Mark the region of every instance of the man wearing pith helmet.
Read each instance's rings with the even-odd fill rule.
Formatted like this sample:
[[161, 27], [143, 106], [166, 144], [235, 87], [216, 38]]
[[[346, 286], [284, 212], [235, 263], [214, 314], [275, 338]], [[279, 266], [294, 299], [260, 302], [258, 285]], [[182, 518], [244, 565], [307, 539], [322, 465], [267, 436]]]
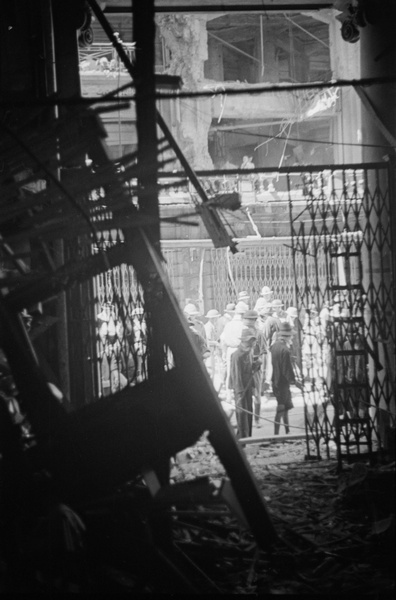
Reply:
[[270, 304], [272, 300], [273, 294], [272, 290], [267, 286], [264, 286], [262, 289], [254, 307], [254, 308], [258, 313], [265, 306], [266, 306]]

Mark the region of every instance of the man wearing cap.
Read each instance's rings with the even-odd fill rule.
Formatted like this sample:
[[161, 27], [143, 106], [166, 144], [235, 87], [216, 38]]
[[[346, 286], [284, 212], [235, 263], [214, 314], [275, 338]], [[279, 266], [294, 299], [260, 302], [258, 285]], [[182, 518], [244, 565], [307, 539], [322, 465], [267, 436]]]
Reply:
[[237, 438], [251, 437], [252, 431], [252, 404], [253, 382], [253, 348], [257, 342], [256, 331], [249, 327], [244, 327], [241, 334], [241, 339], [238, 347], [231, 357], [229, 384], [234, 393], [237, 425]]
[[272, 300], [273, 293], [271, 289], [267, 286], [264, 286], [260, 292], [260, 296], [257, 300], [255, 305], [254, 308], [257, 312], [260, 312], [262, 308], [270, 304]]
[[220, 338], [220, 343], [223, 357], [226, 363], [226, 392], [228, 401], [232, 403], [231, 391], [229, 387], [230, 359], [233, 353], [238, 347], [240, 342], [242, 331], [245, 326], [242, 319], [244, 314], [248, 309], [248, 306], [243, 302], [238, 302], [236, 306], [234, 315], [230, 322], [226, 324]]
[[279, 436], [280, 423], [283, 418], [286, 434], [289, 434], [289, 425], [288, 412], [293, 406], [290, 388], [290, 384], [296, 384], [294, 373], [291, 360], [290, 347], [292, 336], [292, 328], [289, 323], [285, 322], [280, 325], [277, 335], [277, 339], [271, 347], [272, 367], [272, 386], [275, 397], [277, 401], [277, 409], [275, 417], [274, 434]]

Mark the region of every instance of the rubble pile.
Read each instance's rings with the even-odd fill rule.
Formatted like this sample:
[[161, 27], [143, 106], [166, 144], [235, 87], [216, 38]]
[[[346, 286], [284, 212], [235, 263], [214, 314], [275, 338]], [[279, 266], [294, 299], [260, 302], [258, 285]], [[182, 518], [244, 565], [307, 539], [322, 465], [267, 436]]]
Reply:
[[[304, 461], [305, 446], [301, 441], [267, 447], [253, 446], [246, 448], [249, 462], [261, 489], [279, 538], [271, 554], [259, 550], [250, 534], [226, 507], [199, 506], [184, 513], [174, 512], [176, 543], [205, 573], [214, 588], [224, 593], [354, 594], [380, 594], [383, 598], [394, 594], [394, 478], [395, 464], [371, 466], [360, 463], [344, 466], [342, 472], [338, 474], [336, 460]], [[208, 441], [202, 439], [194, 448], [188, 449], [176, 457], [171, 474], [173, 481], [178, 482], [205, 475], [214, 480], [226, 476]]]

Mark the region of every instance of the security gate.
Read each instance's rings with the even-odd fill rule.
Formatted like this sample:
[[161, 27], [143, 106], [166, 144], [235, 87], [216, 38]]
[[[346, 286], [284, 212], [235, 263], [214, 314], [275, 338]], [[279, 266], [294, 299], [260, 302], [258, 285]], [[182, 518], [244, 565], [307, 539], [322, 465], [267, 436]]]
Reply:
[[[393, 288], [394, 274], [392, 260], [391, 230], [392, 216], [390, 210], [395, 198], [390, 198], [390, 167], [386, 164], [365, 164], [367, 165], [335, 166], [325, 171], [312, 168], [300, 175], [304, 181], [304, 204], [297, 213], [290, 198], [290, 214], [293, 263], [296, 276], [300, 260], [304, 265], [304, 278], [296, 277], [296, 295], [302, 327], [301, 333], [302, 365], [304, 380], [304, 398], [308, 456], [320, 457], [323, 452], [330, 456], [330, 448], [335, 445], [340, 467], [343, 459], [350, 461], [387, 450], [387, 433], [394, 424], [395, 334]], [[319, 277], [318, 263], [325, 264], [326, 278]], [[314, 452], [309, 442], [308, 437], [314, 440]], [[318, 273], [313, 284], [310, 274]]]

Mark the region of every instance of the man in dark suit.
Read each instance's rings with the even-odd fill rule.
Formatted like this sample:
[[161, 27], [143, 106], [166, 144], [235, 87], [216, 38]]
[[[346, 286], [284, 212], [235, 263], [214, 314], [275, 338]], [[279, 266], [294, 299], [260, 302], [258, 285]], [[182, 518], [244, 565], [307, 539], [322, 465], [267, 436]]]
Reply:
[[229, 386], [233, 390], [236, 410], [237, 430], [237, 438], [251, 437], [252, 432], [253, 384], [254, 364], [253, 349], [257, 341], [257, 335], [255, 329], [246, 326], [242, 331], [240, 344], [236, 350], [231, 356]]
[[277, 338], [271, 347], [272, 367], [272, 386], [275, 397], [277, 401], [277, 409], [275, 419], [274, 434], [279, 435], [280, 426], [281, 420], [283, 420], [286, 434], [289, 434], [289, 423], [288, 412], [293, 406], [291, 395], [290, 386], [292, 384], [301, 385], [295, 379], [291, 357], [290, 347], [292, 339], [293, 330], [289, 323], [285, 322], [281, 324], [277, 334]]

